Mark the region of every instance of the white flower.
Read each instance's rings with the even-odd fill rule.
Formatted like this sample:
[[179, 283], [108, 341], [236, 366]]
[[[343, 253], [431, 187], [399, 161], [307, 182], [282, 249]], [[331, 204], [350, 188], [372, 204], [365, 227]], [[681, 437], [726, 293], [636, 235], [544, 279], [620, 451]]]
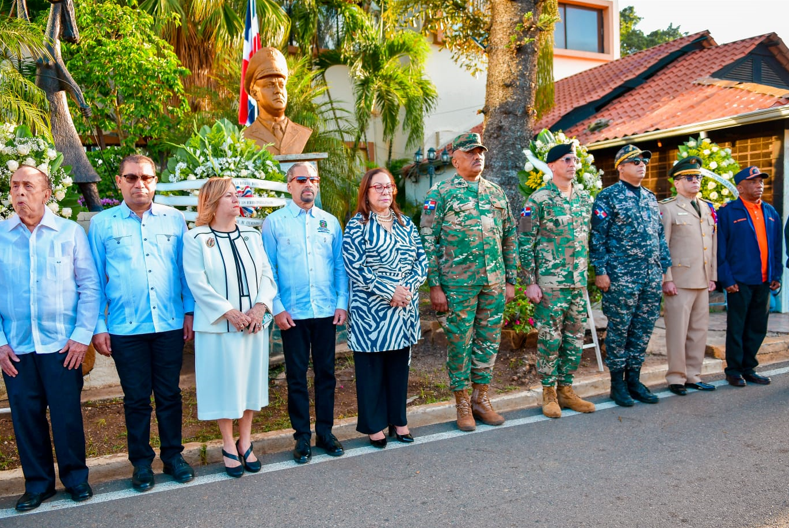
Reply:
[[543, 143], [539, 140], [537, 140], [535, 144], [538, 148], [543, 146]]
[[688, 156], [688, 153], [686, 152], [682, 152], [682, 157], [684, 158]]
[[719, 148], [718, 146], [714, 146], [711, 148], [712, 152], [716, 152], [720, 149]]
[[59, 205], [58, 204], [54, 202], [51, 202], [47, 204], [47, 206], [52, 212], [56, 214], [57, 213], [59, 209]]
[[248, 176], [249, 172], [248, 170], [244, 169], [242, 169], [239, 173], [239, 175], [242, 177], [244, 177]]
[[62, 178], [61, 183], [64, 187], [68, 187], [72, 185], [73, 181], [71, 177], [69, 176], [64, 176], [66, 177]]
[[705, 156], [709, 156], [710, 155], [710, 151], [709, 149], [705, 149], [704, 151], [703, 149], [703, 153]]
[[191, 174], [187, 176], [186, 179], [187, 180], [191, 181], [196, 180], [196, 176]]
[[546, 173], [543, 177], [543, 182], [547, 182], [546, 183], [551, 180], [551, 176], [547, 174]]
[[57, 153], [56, 150], [52, 149], [47, 149], [46, 156], [47, 158], [51, 160], [56, 158], [57, 157]]
[[49, 165], [46, 163], [42, 163], [36, 167], [38, 170], [47, 175], [49, 175]]
[[588, 182], [593, 177], [588, 173], [584, 173], [582, 176], [583, 180], [586, 182]]
[[692, 148], [693, 147], [695, 147], [697, 145], [695, 141], [691, 140], [692, 141], [688, 141], [687, 145]]
[[18, 155], [23, 156], [25, 156], [29, 154], [31, 149], [29, 145], [21, 144], [22, 145], [18, 145], [16, 150], [17, 150]]
[[70, 218], [72, 215], [72, 209], [70, 208], [63, 208], [60, 215], [66, 218]]
[[97, 165], [101, 165], [103, 164], [103, 160], [99, 159], [96, 161]]
[[725, 188], [721, 191], [724, 196], [728, 196], [730, 193], [728, 189]]
[[32, 158], [28, 158], [24, 160], [22, 164], [25, 165], [33, 167], [36, 167], [36, 161]]
[[596, 188], [601, 189], [602, 187], [602, 181], [598, 180], [599, 181], [595, 182], [595, 186]]
[[712, 141], [707, 137], [706, 137], [702, 139], [702, 143], [709, 143]]
[[6, 163], [7, 168], [12, 172], [15, 172], [19, 167], [19, 163], [15, 160], [8, 160]]
[[592, 164], [594, 161], [594, 157], [591, 153], [587, 156], [586, 160], [588, 164]]
[[530, 172], [534, 170], [534, 167], [532, 163], [531, 162], [527, 162], [524, 167], [524, 169], [526, 172]]
[[727, 155], [730, 155], [731, 153], [731, 149], [729, 148], [725, 148], [724, 151]]
[[711, 200], [715, 200], [718, 199], [719, 196], [718, 193], [713, 191], [714, 192], [710, 193], [710, 198]]
[[55, 193], [55, 197], [57, 201], [61, 201], [65, 198], [66, 194], [64, 191], [59, 191]]
[[717, 186], [715, 181], [710, 181], [707, 186], [708, 189], [711, 190], [716, 188], [716, 186]]
[[713, 170], [717, 168], [718, 166], [717, 162], [713, 161], [709, 164], [710, 169]]

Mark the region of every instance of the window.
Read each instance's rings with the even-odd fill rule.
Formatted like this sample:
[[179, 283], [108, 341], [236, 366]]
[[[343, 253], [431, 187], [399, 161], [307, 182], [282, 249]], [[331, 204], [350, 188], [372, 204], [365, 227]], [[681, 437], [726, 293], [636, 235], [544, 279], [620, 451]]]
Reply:
[[603, 26], [603, 12], [599, 9], [559, 3], [559, 10], [560, 22], [556, 23], [554, 35], [555, 39], [555, 48], [567, 49], [599, 53], [604, 53]]

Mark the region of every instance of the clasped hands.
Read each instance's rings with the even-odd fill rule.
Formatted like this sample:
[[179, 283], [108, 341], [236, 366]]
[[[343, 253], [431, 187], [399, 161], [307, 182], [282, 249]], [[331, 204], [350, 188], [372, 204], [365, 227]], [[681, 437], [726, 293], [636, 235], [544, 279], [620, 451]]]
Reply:
[[254, 305], [251, 309], [246, 312], [242, 312], [235, 309], [231, 309], [224, 314], [225, 319], [238, 331], [243, 331], [246, 327], [251, 335], [261, 331], [263, 327], [262, 321], [268, 308], [263, 304], [259, 303]]
[[404, 308], [408, 306], [412, 299], [412, 295], [409, 288], [398, 284], [395, 288], [390, 305], [390, 306], [395, 307], [400, 307]]

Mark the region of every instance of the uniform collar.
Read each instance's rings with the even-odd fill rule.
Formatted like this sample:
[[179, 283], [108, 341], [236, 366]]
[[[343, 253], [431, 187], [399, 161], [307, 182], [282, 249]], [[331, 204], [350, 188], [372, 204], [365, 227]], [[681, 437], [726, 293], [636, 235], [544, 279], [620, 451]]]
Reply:
[[[54, 214], [48, 207], [45, 207], [44, 215], [39, 223], [39, 225], [49, 228], [55, 231], [59, 231], [59, 227]], [[11, 231], [21, 225], [24, 229], [28, 228], [22, 224], [20, 217], [16, 214], [15, 214], [3, 223], [7, 231]]]
[[[120, 207], [123, 218], [128, 218], [133, 216], [137, 217], [136, 213], [129, 208], [127, 204], [123, 201], [119, 207]], [[150, 208], [146, 212], [156, 217], [159, 213], [159, 205], [155, 203], [152, 203]]]

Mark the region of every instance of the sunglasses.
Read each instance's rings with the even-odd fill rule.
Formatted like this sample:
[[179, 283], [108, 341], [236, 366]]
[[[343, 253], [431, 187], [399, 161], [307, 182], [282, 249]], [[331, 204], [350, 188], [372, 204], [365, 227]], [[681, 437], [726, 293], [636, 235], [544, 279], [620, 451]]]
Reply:
[[688, 175], [686, 176], [681, 176], [680, 179], [684, 178], [685, 180], [690, 181], [701, 181], [702, 177], [701, 175]]
[[636, 158], [636, 159], [625, 162], [627, 163], [631, 163], [635, 166], [639, 166], [642, 162], [645, 166], [648, 165], [650, 160], [648, 159]]
[[290, 180], [290, 181], [294, 181], [300, 184], [306, 184], [307, 182], [308, 181], [314, 184], [318, 184], [320, 181], [320, 177], [314, 176], [307, 177], [305, 176], [298, 176]]
[[125, 174], [121, 176], [124, 178], [127, 183], [134, 184], [140, 179], [145, 184], [151, 183], [152, 181], [156, 180], [157, 176], [145, 175], [129, 174]]
[[580, 159], [576, 157], [572, 156], [565, 156], [567, 157], [561, 158], [565, 163], [569, 165], [570, 164], [577, 165], [580, 161]]

